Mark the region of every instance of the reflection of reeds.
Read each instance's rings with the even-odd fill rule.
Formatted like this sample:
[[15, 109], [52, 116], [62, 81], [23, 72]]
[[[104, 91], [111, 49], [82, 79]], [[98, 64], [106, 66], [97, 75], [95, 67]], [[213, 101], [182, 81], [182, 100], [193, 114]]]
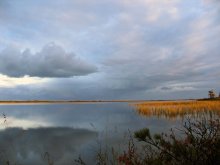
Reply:
[[149, 116], [153, 116], [164, 117], [170, 119], [174, 119], [178, 117], [182, 117], [185, 115], [191, 115], [196, 117], [200, 115], [198, 114], [204, 113], [208, 113], [218, 115], [220, 116], [220, 101], [157, 101], [153, 102], [147, 102], [135, 104], [132, 104], [140, 115]]

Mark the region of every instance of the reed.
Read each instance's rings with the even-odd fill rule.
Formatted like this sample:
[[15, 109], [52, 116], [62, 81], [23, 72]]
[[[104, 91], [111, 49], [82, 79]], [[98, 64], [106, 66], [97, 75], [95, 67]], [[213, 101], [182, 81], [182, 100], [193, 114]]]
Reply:
[[137, 111], [140, 115], [149, 116], [153, 116], [162, 117], [170, 119], [174, 119], [178, 117], [182, 117], [186, 115], [190, 115], [196, 117], [198, 117], [201, 113], [205, 113], [212, 114], [220, 116], [220, 101], [202, 101], [191, 100], [187, 101], [164, 101], [146, 102], [134, 104], [129, 104], [133, 106], [134, 106]]

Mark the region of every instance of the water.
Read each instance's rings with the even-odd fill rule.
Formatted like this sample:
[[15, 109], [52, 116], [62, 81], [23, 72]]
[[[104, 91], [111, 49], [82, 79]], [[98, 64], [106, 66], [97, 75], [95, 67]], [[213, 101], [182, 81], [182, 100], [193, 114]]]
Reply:
[[147, 117], [141, 116], [135, 111], [133, 107], [128, 105], [128, 103], [96, 103], [94, 104], [44, 104], [14, 105], [0, 105], [0, 113], [2, 116], [0, 120], [1, 125], [0, 138], [0, 162], [3, 163], [9, 160], [10, 164], [35, 165], [48, 164], [47, 162], [53, 160], [55, 164], [75, 164], [74, 159], [81, 155], [85, 161], [90, 162], [89, 164], [93, 164], [95, 155], [100, 146], [113, 146], [119, 149], [123, 148], [123, 144], [127, 142], [126, 138], [129, 134], [142, 128], [147, 127], [154, 133], [167, 131], [171, 128], [177, 127], [180, 123], [180, 119], [174, 120], [170, 120], [163, 118], [159, 118], [155, 116]]

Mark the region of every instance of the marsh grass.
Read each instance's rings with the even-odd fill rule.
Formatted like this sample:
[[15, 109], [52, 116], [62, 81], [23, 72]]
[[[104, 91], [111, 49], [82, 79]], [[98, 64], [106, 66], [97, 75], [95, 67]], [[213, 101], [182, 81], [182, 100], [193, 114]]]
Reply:
[[42, 154], [42, 161], [43, 159], [46, 164], [47, 165], [54, 165], [54, 162], [52, 158], [51, 157], [50, 153], [49, 152], [45, 152], [43, 156]]
[[219, 100], [213, 101], [207, 101], [209, 100], [201, 101], [195, 101], [189, 100], [191, 101], [160, 101], [150, 102], [146, 102], [135, 104], [131, 104], [129, 105], [134, 106], [135, 110], [141, 115], [151, 117], [149, 116], [154, 116], [161, 117], [169, 119], [174, 119], [178, 117], [183, 117], [186, 115], [190, 115], [194, 117], [198, 117], [201, 113], [217, 115], [220, 116], [220, 102]]
[[[148, 128], [144, 128], [135, 132], [131, 134], [130, 133], [130, 137], [127, 141], [127, 146], [124, 151], [115, 152], [114, 147], [112, 147], [112, 152], [108, 152], [105, 150], [100, 150], [97, 154], [96, 160], [92, 163], [99, 165], [186, 165], [215, 165], [220, 164], [220, 120], [216, 118], [204, 116], [199, 119], [185, 118], [181, 126], [175, 129], [171, 129], [170, 132], [166, 133], [152, 134]], [[76, 163], [83, 165], [88, 165], [83, 161], [81, 157]], [[116, 159], [108, 159], [112, 157], [112, 155]]]
[[[181, 127], [175, 130], [171, 129], [171, 133], [166, 133], [156, 134], [152, 135], [149, 129], [145, 128], [135, 132], [134, 137], [141, 143], [142, 147], [141, 151], [136, 149], [136, 144], [129, 145], [127, 151], [120, 155], [118, 160], [121, 165], [178, 165], [215, 165], [220, 164], [220, 123], [219, 119], [212, 118], [208, 120], [205, 116], [199, 120], [193, 120], [190, 118], [186, 118], [185, 121]], [[179, 137], [180, 132], [184, 136]]]

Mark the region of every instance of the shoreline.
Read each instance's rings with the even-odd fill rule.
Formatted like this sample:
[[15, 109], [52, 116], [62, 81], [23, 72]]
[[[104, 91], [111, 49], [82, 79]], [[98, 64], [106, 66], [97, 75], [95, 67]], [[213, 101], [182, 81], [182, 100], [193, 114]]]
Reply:
[[180, 100], [10, 100], [8, 101], [4, 100], [0, 101], [0, 105], [15, 104], [72, 104], [95, 103], [121, 103], [123, 102], [128, 103], [132, 103], [149, 102], [153, 102], [162, 101], [160, 102], [167, 101], [183, 101], [198, 100], [196, 99], [182, 99]]
[[15, 100], [17, 101], [0, 101], [0, 105], [3, 104], [72, 104], [89, 103], [110, 103], [125, 102], [129, 103], [134, 102], [145, 102], [148, 100], [72, 100], [68, 101], [56, 100], [33, 100], [35, 101], [29, 100], [19, 101]]

